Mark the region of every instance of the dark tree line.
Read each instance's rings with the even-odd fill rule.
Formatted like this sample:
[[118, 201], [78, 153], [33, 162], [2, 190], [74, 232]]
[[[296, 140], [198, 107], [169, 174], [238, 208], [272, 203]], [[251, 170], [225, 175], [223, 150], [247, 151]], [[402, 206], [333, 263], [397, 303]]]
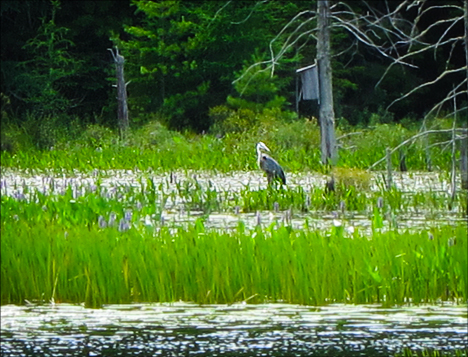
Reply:
[[[295, 69], [313, 63], [316, 53], [312, 31], [287, 50], [277, 64], [273, 76], [267, 71], [249, 82], [250, 89], [240, 82], [233, 84], [253, 63], [265, 62], [264, 69], [272, 51], [279, 51], [292, 32], [280, 31], [298, 14], [297, 23], [304, 23], [303, 31], [317, 26], [312, 13], [317, 8], [316, 1], [156, 1], [44, 1], [1, 1], [1, 77], [2, 121], [20, 123], [28, 116], [44, 117], [57, 115], [65, 123], [73, 116], [83, 123], [98, 123], [116, 127], [116, 113], [117, 109], [113, 60], [108, 49], [117, 46], [125, 59], [131, 123], [139, 124], [156, 115], [165, 119], [171, 127], [207, 130], [212, 123], [208, 113], [210, 108], [226, 104], [234, 108], [246, 106], [259, 110], [266, 106], [275, 106], [285, 110], [295, 110]], [[375, 48], [366, 46], [341, 28], [332, 29], [333, 75], [335, 110], [336, 117], [343, 117], [353, 124], [367, 124], [371, 113], [385, 112], [389, 120], [398, 121], [405, 118], [420, 119], [458, 83], [465, 78], [467, 72], [457, 72], [442, 78], [436, 88], [426, 87], [396, 102], [385, 111], [389, 104], [423, 83], [430, 81], [446, 66], [466, 66], [463, 41], [416, 54], [407, 60], [413, 66], [395, 65], [388, 70], [390, 62]], [[423, 43], [437, 42], [441, 36], [464, 37], [464, 22], [449, 23], [424, 32], [433, 24], [451, 17], [458, 9], [444, 6], [421, 17], [416, 29], [422, 42], [412, 44], [412, 50]], [[371, 10], [383, 14], [396, 9], [403, 1], [350, 1], [343, 1], [343, 9], [347, 8], [358, 14]], [[401, 30], [413, 22], [424, 8], [413, 7], [401, 12]], [[430, 1], [431, 6], [452, 4], [462, 8], [464, 0]], [[403, 53], [409, 49], [406, 43], [388, 50]], [[376, 85], [388, 69], [380, 85]], [[376, 37], [385, 35], [375, 32]]]

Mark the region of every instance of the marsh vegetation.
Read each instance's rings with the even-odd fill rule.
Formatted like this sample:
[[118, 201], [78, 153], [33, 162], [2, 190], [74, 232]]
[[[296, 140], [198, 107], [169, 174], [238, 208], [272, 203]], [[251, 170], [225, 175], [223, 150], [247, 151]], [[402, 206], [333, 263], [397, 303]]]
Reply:
[[[467, 218], [468, 148], [466, 86], [468, 7], [455, 0], [442, 5], [422, 1], [386, 2], [210, 1], [135, 1], [125, 2], [6, 1], [1, 11], [2, 33], [1, 129], [1, 259], [2, 355], [165, 355], [284, 355], [429, 356], [466, 356], [466, 306], [468, 295]], [[256, 164], [255, 145], [264, 141], [286, 174], [287, 185], [270, 186]], [[321, 84], [320, 102], [301, 91], [297, 68], [312, 68], [315, 57]], [[113, 86], [116, 64], [118, 100]]]
[[[447, 153], [434, 147], [432, 164], [440, 167], [440, 173], [413, 171], [395, 174], [393, 188], [387, 189], [382, 172], [363, 170], [384, 152], [382, 134], [395, 135], [392, 126], [380, 126], [366, 134], [370, 140], [356, 140], [354, 149], [342, 155], [341, 166], [330, 172], [318, 162], [318, 148], [281, 137], [270, 140], [288, 174], [288, 186], [281, 188], [268, 187], [260, 171], [255, 169], [255, 132], [223, 137], [180, 135], [157, 126], [157, 132], [134, 136], [124, 143], [109, 134], [93, 142], [84, 137], [47, 151], [2, 152], [2, 241], [2, 303], [47, 302], [82, 302], [94, 307], [112, 303], [190, 301], [198, 303], [283, 302], [317, 305], [332, 303], [379, 303], [389, 306], [406, 303], [467, 302], [467, 271], [466, 192], [458, 190], [454, 197], [450, 191], [450, 174], [444, 174]], [[424, 146], [408, 148], [407, 163], [420, 170], [424, 164]], [[304, 121], [305, 135], [313, 138], [319, 129]], [[325, 183], [330, 174], [336, 178], [335, 191], [328, 191]], [[158, 144], [149, 145], [154, 135], [159, 137]]]

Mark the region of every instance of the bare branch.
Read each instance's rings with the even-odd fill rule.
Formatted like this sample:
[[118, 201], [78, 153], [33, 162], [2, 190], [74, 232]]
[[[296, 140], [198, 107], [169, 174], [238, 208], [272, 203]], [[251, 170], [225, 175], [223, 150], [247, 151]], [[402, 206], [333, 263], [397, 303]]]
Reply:
[[[400, 61], [407, 58], [413, 57], [418, 54], [422, 53], [431, 49], [436, 45], [428, 45], [416, 51], [410, 52], [409, 51], [406, 55], [400, 56], [399, 61], [395, 61], [390, 64], [375, 86], [377, 88], [386, 76], [392, 67]], [[450, 42], [457, 41], [461, 38], [459, 36], [458, 38], [448, 40], [448, 41], [442, 44], [446, 44]], [[413, 66], [417, 68], [419, 67], [415, 66]]]
[[[447, 34], [457, 23], [457, 22], [462, 21], [463, 23], [463, 17], [461, 16], [457, 18], [450, 21], [450, 24], [446, 29], [437, 42], [434, 47], [434, 59], [436, 56], [436, 51], [438, 48], [443, 42], [442, 40], [444, 39]], [[460, 40], [463, 40], [463, 36], [459, 37], [454, 39]], [[451, 42], [452, 39], [449, 39], [448, 42]]]
[[256, 3], [254, 7], [253, 7], [251, 11], [246, 18], [241, 21], [237, 22], [231, 22], [231, 24], [238, 25], [243, 23], [247, 21], [251, 16], [257, 7], [264, 3], [268, 2], [268, 0], [264, 0]]
[[[282, 49], [279, 54], [275, 56], [273, 45], [286, 31], [295, 21], [304, 15], [309, 14], [315, 14], [317, 13], [309, 10], [307, 10], [299, 13], [290, 20], [281, 30], [270, 42], [269, 46], [272, 66], [271, 68], [272, 72], [271, 74], [273, 77], [274, 71], [274, 67], [278, 60], [282, 58], [282, 57], [286, 51], [285, 48], [289, 48], [291, 47], [289, 42], [294, 35], [302, 28], [314, 18], [310, 18], [304, 21], [298, 26], [295, 29], [288, 37], [283, 44]], [[293, 42], [296, 43], [297, 41]]]
[[336, 138], [337, 142], [338, 141], [347, 137], [355, 135], [360, 135], [364, 133], [362, 132], [352, 132], [348, 133]]
[[[235, 83], [242, 80], [247, 74], [249, 74], [252, 69], [259, 66], [272, 63], [272, 61], [270, 60], [268, 61], [263, 61], [255, 63], [248, 67], [241, 76], [233, 81], [232, 83]], [[270, 66], [266, 67], [269, 68]]]
[[260, 73], [267, 71], [271, 71], [271, 76], [273, 76], [275, 67], [280, 59], [284, 56], [284, 54], [299, 42], [303, 38], [307, 36], [316, 37], [312, 34], [316, 31], [316, 27], [308, 31], [301, 32], [302, 29], [311, 22], [314, 18], [312, 17], [301, 22], [288, 36], [276, 55], [273, 45], [292, 25], [297, 20], [301, 17], [308, 14], [315, 14], [314, 11], [307, 10], [299, 13], [294, 16], [281, 30], [270, 42], [269, 46], [270, 52], [270, 60], [255, 63], [248, 67], [240, 77], [233, 81], [233, 83], [239, 82], [253, 70], [260, 66], [267, 65], [267, 67], [254, 73], [242, 90], [240, 94], [241, 96], [248, 85], [253, 78]]
[[464, 85], [468, 81], [468, 77], [460, 83], [443, 99], [439, 102], [435, 104], [431, 110], [425, 115], [425, 117], [429, 117], [434, 111], [437, 111], [437, 116], [444, 103], [452, 100], [453, 98], [463, 94], [468, 94], [468, 90], [463, 90], [459, 91]]
[[222, 11], [232, 2], [232, 0], [228, 0], [224, 5], [217, 10], [215, 14], [211, 20], [213, 22]]
[[[381, 12], [374, 7], [371, 1], [363, 0], [368, 10], [366, 14], [357, 14], [348, 3], [338, 2], [331, 6], [331, 27], [344, 29], [355, 39], [348, 48], [333, 56], [338, 56], [356, 47], [360, 43], [376, 51], [383, 57], [391, 61], [375, 86], [379, 86], [389, 73], [392, 68], [397, 64], [412, 68], [419, 68], [411, 61], [427, 51], [433, 51], [435, 57], [440, 53], [439, 49], [443, 47], [448, 50], [443, 72], [437, 74], [436, 78], [417, 86], [393, 101], [387, 106], [387, 110], [396, 103], [408, 97], [418, 91], [436, 84], [449, 75], [457, 75], [462, 71], [468, 71], [467, 65], [454, 68], [453, 63], [455, 51], [463, 40], [468, 45], [465, 36], [452, 36], [453, 29], [463, 21], [466, 29], [466, 17], [467, 10], [457, 4], [443, 4], [433, 5], [429, 0], [404, 0], [397, 2], [392, 2], [385, 0], [385, 9]], [[298, 13], [288, 22], [269, 43], [270, 59], [253, 64], [234, 82], [244, 79], [251, 71], [264, 66], [258, 73], [270, 70], [273, 77], [275, 68], [286, 53], [299, 43], [304, 47], [310, 38], [315, 38], [316, 26], [309, 26], [315, 19], [317, 14], [313, 11], [306, 10]], [[459, 96], [468, 94], [463, 88], [467, 83], [467, 79], [463, 77], [454, 84], [454, 89], [446, 95], [444, 99], [434, 105], [424, 117], [424, 123], [428, 116], [438, 111], [450, 101]], [[435, 12], [440, 12], [446, 16], [426, 25], [428, 17], [432, 16]], [[405, 16], [410, 10], [414, 21], [405, 20]], [[437, 34], [436, 40], [431, 42], [430, 39], [433, 34]], [[282, 41], [280, 46], [276, 46], [278, 41]], [[459, 108], [451, 113], [459, 112]], [[468, 62], [468, 50], [466, 53]]]
[[427, 82], [424, 83], [414, 88], [413, 89], [402, 96], [398, 98], [393, 101], [387, 106], [387, 110], [393, 105], [397, 102], [402, 100], [406, 98], [415, 92], [421, 89], [422, 88], [429, 86], [436, 83], [442, 78], [449, 74], [455, 73], [466, 70], [466, 66], [463, 67], [451, 70], [446, 70], [435, 79], [433, 81]]
[[[390, 154], [392, 154], [402, 147], [416, 140], [417, 138], [430, 134], [451, 133], [459, 131], [463, 133], [467, 130], [463, 128], [451, 128], [453, 129], [435, 130], [429, 130], [422, 132], [419, 133], [404, 141], [390, 151]], [[369, 167], [367, 170], [371, 170], [386, 159], [386, 156], [385, 156], [379, 160]], [[457, 138], [457, 139], [461, 140], [462, 138], [461, 137]], [[450, 144], [452, 141], [451, 139]]]

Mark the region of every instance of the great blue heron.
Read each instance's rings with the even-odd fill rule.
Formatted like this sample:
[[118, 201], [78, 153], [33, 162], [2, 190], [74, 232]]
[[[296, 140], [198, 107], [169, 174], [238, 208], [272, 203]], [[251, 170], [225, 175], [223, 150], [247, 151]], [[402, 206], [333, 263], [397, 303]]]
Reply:
[[271, 150], [262, 142], [258, 142], [256, 146], [257, 153], [258, 157], [258, 162], [259, 168], [267, 174], [268, 184], [272, 184], [274, 180], [278, 180], [282, 182], [282, 184], [286, 184], [286, 178], [283, 170], [276, 160], [275, 160], [268, 155], [262, 152], [262, 150], [269, 151]]

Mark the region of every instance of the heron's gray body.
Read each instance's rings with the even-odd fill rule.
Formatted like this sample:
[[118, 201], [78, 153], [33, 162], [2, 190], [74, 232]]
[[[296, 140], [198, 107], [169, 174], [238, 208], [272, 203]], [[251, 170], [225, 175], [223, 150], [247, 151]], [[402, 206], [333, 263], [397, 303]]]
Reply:
[[266, 145], [262, 142], [259, 142], [257, 145], [258, 165], [260, 169], [264, 171], [267, 175], [268, 183], [271, 184], [276, 180], [280, 180], [282, 184], [286, 184], [286, 178], [283, 170], [276, 160], [275, 160], [268, 155], [262, 152], [261, 150], [265, 150], [270, 151]]

